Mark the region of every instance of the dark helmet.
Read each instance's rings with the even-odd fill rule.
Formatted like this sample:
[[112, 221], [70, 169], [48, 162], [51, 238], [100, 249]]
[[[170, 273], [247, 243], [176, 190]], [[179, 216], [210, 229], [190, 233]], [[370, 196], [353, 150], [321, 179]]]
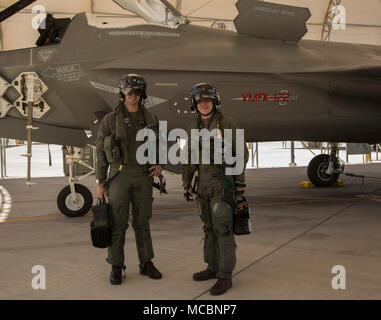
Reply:
[[219, 110], [221, 105], [221, 101], [220, 96], [215, 87], [207, 83], [201, 83], [192, 87], [190, 91], [192, 95], [192, 101], [191, 110], [194, 111], [196, 110], [199, 113], [197, 106], [198, 102], [202, 98], [212, 99], [214, 108], [215, 110]]
[[147, 95], [146, 93], [147, 85], [145, 79], [139, 75], [135, 74], [127, 74], [122, 77], [119, 82], [119, 93], [122, 99], [124, 99], [127, 94], [132, 90], [139, 90], [141, 94], [141, 100], [143, 100], [147, 99]]

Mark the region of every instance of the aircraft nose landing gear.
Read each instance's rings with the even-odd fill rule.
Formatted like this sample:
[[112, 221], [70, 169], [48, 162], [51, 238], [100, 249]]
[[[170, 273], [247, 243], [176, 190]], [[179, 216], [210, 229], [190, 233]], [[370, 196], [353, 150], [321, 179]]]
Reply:
[[57, 204], [60, 211], [65, 215], [69, 217], [77, 217], [85, 215], [92, 207], [93, 199], [92, 195], [88, 188], [80, 184], [72, 184], [75, 190], [73, 195], [70, 185], [62, 189], [57, 198]]
[[331, 144], [331, 150], [330, 154], [321, 154], [313, 158], [310, 162], [307, 169], [307, 174], [310, 181], [313, 184], [317, 187], [326, 187], [331, 186], [335, 184], [339, 178], [340, 174], [344, 171], [344, 162], [338, 158], [338, 144]]
[[[69, 168], [69, 185], [62, 189], [57, 198], [57, 205], [61, 213], [69, 217], [77, 217], [82, 216], [89, 212], [93, 203], [93, 198], [92, 194], [88, 188], [81, 184], [75, 183], [95, 173], [94, 167], [92, 167], [87, 163], [83, 159], [82, 149], [73, 147], [67, 147], [68, 155], [65, 156], [65, 161]], [[87, 168], [89, 172], [79, 177], [74, 176], [74, 164], [78, 164]], [[94, 153], [94, 148], [90, 146], [93, 150]]]

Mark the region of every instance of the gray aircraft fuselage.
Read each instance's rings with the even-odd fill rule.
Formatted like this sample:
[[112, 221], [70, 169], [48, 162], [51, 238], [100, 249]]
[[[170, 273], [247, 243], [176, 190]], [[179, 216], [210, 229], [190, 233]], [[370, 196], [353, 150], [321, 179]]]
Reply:
[[[302, 40], [298, 43], [263, 39], [238, 34], [233, 32], [187, 24], [181, 25], [176, 28], [148, 24], [117, 29], [89, 27], [85, 14], [78, 14], [71, 22], [60, 44], [10, 51], [0, 52], [0, 76], [10, 83], [22, 72], [35, 71], [48, 88], [43, 97], [52, 109], [33, 123], [41, 129], [33, 131], [33, 140], [57, 144], [81, 146], [93, 141], [85, 136], [84, 130], [96, 131], [95, 120], [114, 109], [118, 102], [118, 81], [125, 73], [137, 73], [146, 78], [148, 85], [148, 96], [147, 107], [162, 120], [168, 120], [168, 129], [185, 128], [194, 115], [191, 110], [189, 89], [196, 83], [208, 82], [216, 86], [222, 98], [222, 111], [236, 119], [240, 127], [245, 129], [246, 141], [273, 141], [288, 140], [373, 143], [381, 141], [381, 47], [377, 46]], [[26, 140], [26, 118], [13, 107], [0, 122], [0, 136]], [[17, 92], [10, 87], [2, 96], [11, 103], [18, 98]]]

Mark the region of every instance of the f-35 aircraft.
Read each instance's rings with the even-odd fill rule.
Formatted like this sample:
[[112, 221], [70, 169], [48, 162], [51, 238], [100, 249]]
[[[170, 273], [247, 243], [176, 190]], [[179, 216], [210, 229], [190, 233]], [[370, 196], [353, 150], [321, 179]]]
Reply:
[[77, 182], [73, 169], [75, 163], [84, 163], [79, 148], [94, 144], [97, 128], [104, 115], [116, 108], [119, 99], [117, 85], [119, 79], [126, 73], [138, 73], [148, 80], [148, 96], [146, 106], [162, 120], [168, 120], [168, 130], [185, 127], [194, 116], [191, 107], [189, 90], [195, 83], [206, 82], [213, 83], [221, 94], [223, 111], [234, 118], [245, 131], [246, 141], [280, 141], [291, 140], [332, 142], [331, 155], [319, 155], [312, 159], [307, 170], [309, 179], [317, 186], [329, 186], [336, 182], [343, 170], [342, 162], [337, 158], [337, 142], [378, 143], [381, 139], [381, 46], [300, 40], [307, 31], [305, 23], [310, 17], [309, 9], [252, 0], [239, 0], [236, 4], [239, 14], [234, 21], [237, 32], [223, 30], [193, 25], [166, 0], [112, 0], [122, 7], [144, 18], [148, 24], [125, 27], [107, 24], [97, 27], [91, 14], [81, 13], [70, 19], [55, 19], [50, 15], [45, 19], [46, 28], [39, 30], [41, 34], [36, 47], [12, 51], [0, 52], [0, 136], [10, 138], [71, 146], [67, 155], [70, 168], [69, 186], [63, 189], [58, 197], [58, 206], [65, 215], [76, 216], [85, 214], [92, 205], [91, 193]]

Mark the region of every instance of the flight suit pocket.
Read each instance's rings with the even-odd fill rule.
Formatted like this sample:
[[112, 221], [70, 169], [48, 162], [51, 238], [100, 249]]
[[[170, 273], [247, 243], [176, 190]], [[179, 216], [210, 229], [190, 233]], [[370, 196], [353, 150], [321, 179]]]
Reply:
[[119, 162], [120, 158], [121, 158], [120, 153], [120, 151], [118, 147], [116, 145], [114, 148], [107, 150], [105, 149], [106, 156], [107, 160], [110, 164], [115, 164], [113, 163]]
[[110, 135], [112, 136], [107, 136], [104, 140], [104, 150], [106, 155], [107, 161], [111, 164], [113, 164], [120, 161], [121, 157], [121, 155], [120, 150], [118, 146], [114, 135]]

